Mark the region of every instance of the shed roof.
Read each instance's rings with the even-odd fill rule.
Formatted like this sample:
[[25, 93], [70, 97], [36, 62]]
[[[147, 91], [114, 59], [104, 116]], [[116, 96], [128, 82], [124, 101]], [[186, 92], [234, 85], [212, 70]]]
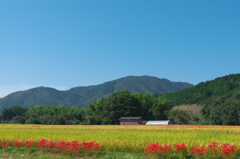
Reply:
[[142, 124], [146, 124], [148, 122], [146, 121], [142, 121]]
[[123, 117], [119, 118], [119, 120], [124, 119], [142, 119], [142, 117]]
[[155, 120], [157, 121], [149, 121], [145, 124], [148, 125], [168, 125], [170, 121], [171, 120], [157, 120], [159, 121]]

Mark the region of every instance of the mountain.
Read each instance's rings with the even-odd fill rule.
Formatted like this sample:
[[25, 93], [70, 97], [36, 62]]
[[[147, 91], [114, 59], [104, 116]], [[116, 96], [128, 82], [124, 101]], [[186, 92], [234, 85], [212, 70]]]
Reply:
[[221, 104], [228, 100], [239, 99], [240, 99], [240, 74], [232, 74], [225, 76], [216, 78], [216, 79], [210, 81], [202, 82], [193, 87], [173, 93], [165, 94], [165, 97], [173, 102], [173, 104], [177, 105], [186, 104], [205, 104], [209, 105], [219, 103], [217, 104]]
[[18, 105], [22, 107], [29, 107], [37, 105], [65, 105], [77, 107], [86, 107], [90, 103], [102, 97], [106, 97], [115, 92], [121, 90], [128, 90], [132, 93], [140, 92], [145, 94], [146, 93], [154, 93], [152, 94], [160, 93], [164, 94], [165, 93], [175, 92], [184, 89], [194, 86], [193, 85], [185, 82], [172, 82], [167, 79], [162, 79], [154, 77], [148, 76], [128, 76], [126, 77], [104, 83], [102, 84], [84, 87], [77, 87], [70, 89], [66, 91], [60, 91], [53, 88], [43, 87], [39, 87], [30, 89], [25, 91], [21, 91], [15, 92], [1, 99], [0, 100], [0, 113], [4, 108], [8, 108], [13, 106]]
[[199, 104], [203, 106], [201, 110], [201, 120], [207, 125], [240, 125], [240, 74], [230, 74], [230, 75], [219, 77], [213, 80], [200, 83], [193, 87], [173, 93], [163, 95], [168, 99], [172, 101], [174, 105], [191, 104]]

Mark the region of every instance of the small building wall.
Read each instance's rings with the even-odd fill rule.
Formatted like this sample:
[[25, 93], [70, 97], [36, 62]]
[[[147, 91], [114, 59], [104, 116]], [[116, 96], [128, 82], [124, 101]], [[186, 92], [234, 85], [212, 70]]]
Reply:
[[145, 124], [148, 125], [170, 125], [173, 123], [169, 120], [158, 120], [160, 121], [154, 120], [156, 121], [149, 121]]
[[141, 125], [142, 123], [142, 118], [140, 117], [123, 117], [119, 119], [120, 121], [120, 125]]

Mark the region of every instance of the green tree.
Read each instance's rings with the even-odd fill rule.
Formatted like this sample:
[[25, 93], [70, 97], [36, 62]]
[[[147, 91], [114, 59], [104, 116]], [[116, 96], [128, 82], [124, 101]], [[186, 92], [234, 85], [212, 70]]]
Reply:
[[12, 120], [12, 119], [14, 116], [14, 114], [11, 109], [4, 108], [4, 110], [2, 112], [2, 120], [8, 120], [6, 121]]
[[26, 120], [25, 124], [41, 124], [40, 120], [39, 119], [34, 117], [30, 117], [30, 118]]
[[76, 108], [68, 106], [50, 106], [45, 105], [41, 106], [35, 106], [29, 109], [26, 113], [27, 118], [32, 118], [30, 117], [37, 118], [43, 124], [50, 124], [63, 125], [67, 123], [74, 123], [79, 124], [80, 120], [84, 120], [84, 118], [86, 110], [82, 108]]
[[17, 123], [19, 123], [24, 124], [26, 121], [27, 120], [25, 116], [23, 116], [17, 115], [19, 116], [14, 116], [12, 120], [12, 122]]
[[136, 116], [140, 114], [140, 104], [138, 99], [136, 99], [133, 95], [132, 96], [128, 90], [124, 90], [113, 93], [107, 100], [105, 105], [104, 103], [103, 110], [105, 118], [104, 124], [119, 124], [119, 118], [123, 116]]
[[220, 117], [222, 121], [222, 124], [225, 125], [240, 125], [240, 100], [234, 100], [232, 99], [227, 101], [220, 107], [222, 107], [221, 112], [222, 115]]
[[48, 115], [42, 115], [44, 116], [40, 116], [39, 119], [42, 124], [47, 125], [51, 125], [53, 120], [54, 116]]
[[55, 116], [54, 117], [52, 123], [54, 125], [65, 125], [66, 124], [66, 120], [64, 116], [62, 115], [57, 115]]
[[86, 119], [88, 124], [95, 125], [99, 125], [103, 124], [105, 120], [105, 116], [103, 112], [103, 108], [107, 100], [105, 99], [107, 98], [102, 98], [98, 99], [98, 100], [94, 102], [89, 104], [89, 108], [86, 112], [86, 117], [85, 117]]
[[214, 107], [210, 109], [210, 115], [208, 117], [209, 123], [212, 125], [222, 125], [222, 119], [220, 118], [222, 114], [221, 111], [221, 106], [216, 106], [218, 107]]
[[170, 102], [171, 101], [166, 100], [165, 98], [159, 97], [158, 97], [155, 102], [153, 108], [153, 117], [158, 120], [162, 120], [167, 119], [167, 113], [166, 115], [167, 110], [169, 110], [172, 106]]
[[173, 121], [174, 123], [181, 124], [187, 124], [190, 119], [190, 116], [187, 111], [176, 109], [172, 109], [174, 110], [169, 111], [168, 115], [168, 119]]
[[152, 120], [154, 118], [153, 115], [153, 110], [154, 104], [158, 96], [152, 95], [154, 94], [148, 94], [136, 93], [134, 94], [133, 94], [135, 98], [137, 98], [140, 104], [140, 109], [139, 113], [140, 112], [139, 116], [143, 117], [143, 119], [148, 120]]
[[12, 113], [13, 111], [14, 116], [24, 116], [25, 112], [27, 112], [28, 108], [24, 108], [19, 106], [12, 106], [14, 107], [8, 109], [11, 109]]

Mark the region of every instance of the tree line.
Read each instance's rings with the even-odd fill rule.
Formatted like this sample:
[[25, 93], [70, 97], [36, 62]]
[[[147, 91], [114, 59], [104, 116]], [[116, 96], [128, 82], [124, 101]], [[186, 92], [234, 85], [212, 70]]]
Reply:
[[103, 97], [94, 102], [90, 103], [88, 108], [76, 108], [68, 106], [50, 106], [44, 105], [40, 106], [36, 106], [29, 108], [23, 108], [19, 106], [15, 106], [11, 108], [5, 108], [2, 112], [1, 119], [2, 123], [10, 122], [14, 123], [33, 124], [63, 125], [80, 124], [103, 125], [110, 125], [119, 124], [119, 118], [123, 116], [140, 116], [147, 120], [166, 120], [169, 112], [173, 105], [167, 100], [163, 97], [159, 95], [138, 93], [132, 94], [127, 90], [122, 90], [112, 94], [108, 97]]
[[43, 105], [41, 106], [36, 106], [29, 108], [23, 108], [19, 106], [15, 106], [11, 108], [6, 108], [2, 111], [1, 122], [4, 123], [14, 123], [31, 124], [35, 124], [56, 125], [70, 125], [79, 124], [79, 122], [83, 120], [84, 108], [76, 108], [68, 106], [51, 106]]
[[202, 115], [205, 121], [212, 125], [240, 125], [240, 91], [236, 91], [232, 96], [223, 102], [217, 101], [205, 104], [202, 109]]
[[[28, 108], [23, 108], [19, 106], [15, 106], [11, 108], [6, 108], [2, 111], [2, 115], [0, 118], [3, 123], [9, 122], [31, 124], [55, 124], [59, 125], [64, 124], [89, 124], [93, 125], [110, 124], [112, 125], [119, 124], [119, 118], [123, 116], [141, 116], [145, 120], [171, 120], [177, 124], [192, 124], [231, 125], [240, 125], [240, 74], [231, 75], [216, 79], [212, 81], [203, 82], [193, 87], [174, 93], [162, 95], [156, 94], [148, 94], [136, 93], [132, 94], [127, 90], [123, 90], [113, 93], [108, 97], [103, 97], [89, 104], [88, 108], [76, 108], [68, 106], [49, 106], [45, 105]], [[191, 110], [187, 111], [173, 108], [174, 105], [182, 105], [185, 104], [201, 104], [201, 117], [191, 117]]]

